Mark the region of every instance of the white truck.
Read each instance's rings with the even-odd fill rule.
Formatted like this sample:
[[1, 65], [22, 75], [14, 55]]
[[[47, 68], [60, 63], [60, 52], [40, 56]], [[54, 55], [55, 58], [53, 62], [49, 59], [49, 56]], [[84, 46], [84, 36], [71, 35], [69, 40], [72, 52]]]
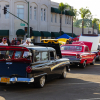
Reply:
[[92, 42], [93, 44], [92, 45], [91, 52], [95, 53], [96, 55], [96, 60], [100, 60], [100, 51], [99, 47], [100, 43], [100, 37], [97, 33], [96, 35], [92, 34], [84, 34], [79, 37], [79, 41], [83, 41]]

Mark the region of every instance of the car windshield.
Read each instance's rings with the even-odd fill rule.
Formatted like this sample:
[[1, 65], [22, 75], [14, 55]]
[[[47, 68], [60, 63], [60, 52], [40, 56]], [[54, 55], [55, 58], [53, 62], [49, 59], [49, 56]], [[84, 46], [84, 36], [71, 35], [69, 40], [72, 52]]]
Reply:
[[61, 50], [72, 51], [82, 51], [82, 46], [61, 46]]
[[13, 51], [6, 50], [8, 51], [4, 50], [6, 51], [0, 51], [0, 59], [11, 59], [13, 54]]

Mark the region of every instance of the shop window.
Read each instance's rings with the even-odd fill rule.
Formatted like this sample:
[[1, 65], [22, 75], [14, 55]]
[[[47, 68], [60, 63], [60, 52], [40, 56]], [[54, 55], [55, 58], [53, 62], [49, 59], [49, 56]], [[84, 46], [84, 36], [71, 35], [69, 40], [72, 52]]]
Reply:
[[43, 8], [41, 8], [41, 21], [43, 21]]
[[[9, 13], [8, 12], [5, 14], [5, 18], [8, 19], [9, 19]], [[7, 11], [9, 11], [9, 5], [6, 5]]]
[[44, 21], [46, 21], [46, 9], [44, 9]]
[[17, 5], [17, 17], [22, 18], [20, 19], [24, 19], [24, 6], [22, 5]]
[[32, 19], [32, 6], [30, 6], [30, 19]]
[[53, 14], [51, 14], [51, 22], [53, 22]]
[[37, 13], [37, 9], [38, 8], [34, 7], [34, 20], [36, 20], [37, 16], [36, 17]]

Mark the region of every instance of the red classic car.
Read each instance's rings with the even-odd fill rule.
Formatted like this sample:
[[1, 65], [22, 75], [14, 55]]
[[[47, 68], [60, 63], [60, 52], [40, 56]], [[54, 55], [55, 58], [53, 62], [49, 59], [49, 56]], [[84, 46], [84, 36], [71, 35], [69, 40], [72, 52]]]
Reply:
[[81, 42], [73, 42], [73, 44], [69, 44], [61, 45], [61, 53], [63, 58], [68, 58], [69, 59], [71, 64], [74, 64], [79, 65], [83, 68], [85, 68], [87, 63], [88, 65], [89, 63], [93, 65], [95, 62], [96, 54], [95, 53], [91, 53], [91, 51], [92, 43], [90, 42], [85, 42], [79, 41]]

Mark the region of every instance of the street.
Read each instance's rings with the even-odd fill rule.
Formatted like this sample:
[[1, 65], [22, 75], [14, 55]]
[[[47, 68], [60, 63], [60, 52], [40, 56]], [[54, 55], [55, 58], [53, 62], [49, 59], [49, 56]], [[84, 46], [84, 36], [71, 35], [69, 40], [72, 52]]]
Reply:
[[100, 61], [96, 61], [95, 65], [86, 65], [88, 66], [84, 69], [77, 67], [76, 68], [72, 67], [71, 66], [71, 70], [68, 74], [66, 79], [55, 79], [50, 81], [45, 84], [44, 88], [35, 88], [30, 85], [26, 84], [14, 84], [10, 85], [0, 86], [0, 100], [100, 100]]

